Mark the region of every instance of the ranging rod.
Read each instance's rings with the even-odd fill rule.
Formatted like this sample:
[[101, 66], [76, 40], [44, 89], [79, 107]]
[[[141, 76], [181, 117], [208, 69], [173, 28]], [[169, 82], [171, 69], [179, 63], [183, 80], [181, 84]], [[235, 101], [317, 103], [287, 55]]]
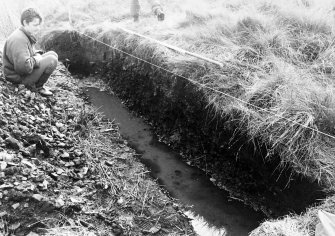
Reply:
[[221, 67], [221, 68], [223, 67], [223, 63], [219, 62], [214, 60], [200, 55], [195, 53], [190, 52], [175, 46], [165, 43], [147, 36], [143, 35], [131, 30], [126, 29], [118, 25], [116, 25], [118, 28], [130, 34], [131, 34], [147, 39], [163, 46], [180, 53], [184, 55], [186, 54], [203, 60], [217, 65]]

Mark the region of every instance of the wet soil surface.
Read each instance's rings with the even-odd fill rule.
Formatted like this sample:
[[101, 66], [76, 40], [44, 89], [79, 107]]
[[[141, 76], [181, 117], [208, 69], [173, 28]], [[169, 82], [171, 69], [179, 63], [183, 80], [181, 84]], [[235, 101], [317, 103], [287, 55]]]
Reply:
[[121, 134], [127, 139], [129, 143], [141, 156], [141, 161], [150, 168], [153, 177], [158, 179], [159, 183], [168, 191], [170, 195], [178, 199], [184, 204], [192, 206], [191, 210], [198, 216], [203, 217], [207, 223], [211, 226], [213, 231], [207, 231], [204, 235], [213, 235], [214, 229], [224, 229], [228, 235], [246, 235], [252, 230], [257, 227], [264, 218], [262, 214], [254, 211], [240, 202], [231, 199], [228, 193], [215, 187], [204, 172], [183, 162], [181, 157], [168, 146], [158, 141], [148, 125], [142, 119], [137, 117], [129, 112], [118, 98], [105, 92], [101, 92], [96, 88], [87, 88], [86, 93], [94, 106], [98, 107], [100, 112], [103, 112], [106, 117], [113, 120], [119, 124]]

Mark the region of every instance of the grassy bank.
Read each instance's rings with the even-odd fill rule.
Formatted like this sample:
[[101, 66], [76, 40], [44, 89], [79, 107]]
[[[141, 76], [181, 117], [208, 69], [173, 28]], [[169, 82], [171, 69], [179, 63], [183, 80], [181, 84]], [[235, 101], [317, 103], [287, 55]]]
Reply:
[[[225, 115], [236, 114], [241, 130], [252, 140], [257, 139], [267, 146], [268, 153], [279, 153], [281, 157], [281, 165], [293, 167], [297, 172], [328, 185], [330, 189], [334, 189], [333, 182], [334, 165], [332, 159], [334, 155], [334, 139], [317, 132], [321, 131], [330, 135], [334, 135], [334, 88], [332, 80], [333, 71], [333, 12], [329, 2], [318, 3], [311, 1], [287, 1], [283, 3], [256, 1], [223, 2], [219, 1], [180, 4], [176, 2], [164, 2], [168, 19], [164, 23], [153, 23], [154, 18], [144, 10], [141, 22], [137, 24], [131, 23], [131, 18], [127, 15], [128, 5], [104, 2], [94, 2], [87, 1], [81, 5], [73, 1], [70, 6], [73, 15], [82, 14], [72, 18], [77, 27], [82, 28], [89, 23], [105, 20], [121, 21], [121, 25], [157, 39], [223, 62], [224, 66], [222, 69], [167, 50], [131, 35], [119, 37], [115, 39], [117, 45], [153, 62], [166, 67], [177, 73], [244, 101], [243, 103], [211, 90], [206, 90], [208, 103], [214, 107], [217, 113]], [[56, 10], [53, 16], [53, 22], [67, 21], [67, 11]], [[110, 26], [106, 23], [89, 30], [101, 33]], [[146, 4], [143, 9], [151, 9]]]

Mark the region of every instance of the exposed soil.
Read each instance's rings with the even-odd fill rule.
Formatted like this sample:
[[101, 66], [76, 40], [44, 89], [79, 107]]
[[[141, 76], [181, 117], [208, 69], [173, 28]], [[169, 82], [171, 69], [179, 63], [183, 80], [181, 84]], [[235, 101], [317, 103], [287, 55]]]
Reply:
[[166, 196], [148, 174], [148, 172], [138, 160], [135, 152], [120, 135], [116, 124], [98, 114], [79, 97], [78, 82], [69, 75], [65, 67], [61, 65], [48, 83], [55, 95], [49, 98], [45, 98], [21, 86], [15, 86], [6, 82], [0, 74], [0, 199], [0, 235], [143, 235], [193, 235], [193, 231], [187, 218], [179, 212], [180, 205]]
[[163, 141], [176, 150], [182, 153], [181, 157], [187, 162], [204, 170], [207, 175], [213, 179], [216, 185], [229, 191], [232, 197], [240, 200], [271, 217], [283, 216], [291, 212], [300, 213], [310, 206], [326, 196], [321, 186], [293, 173], [289, 167], [283, 168], [278, 166], [279, 161], [274, 158], [270, 161], [265, 159], [266, 151], [263, 147], [255, 147], [233, 123], [229, 122], [223, 117], [218, 117], [212, 109], [208, 107], [205, 100], [201, 98], [200, 92], [194, 86], [183, 81], [179, 81], [170, 91], [165, 87], [166, 83], [163, 78], [153, 78], [146, 77], [139, 73], [131, 76], [119, 67], [115, 68], [117, 64], [113, 62], [113, 66], [102, 73], [102, 77], [109, 83], [115, 93], [124, 99], [129, 108], [146, 117], [148, 121], [154, 126], [157, 133]]
[[[291, 212], [300, 213], [326, 196], [322, 187], [300, 175], [296, 175], [290, 167], [278, 166], [279, 160], [275, 154], [268, 155], [264, 146], [258, 146], [257, 140], [250, 141], [241, 127], [237, 127], [232, 119], [219, 114], [208, 103], [203, 90], [183, 79], [172, 77], [168, 74], [162, 73], [143, 63], [115, 51], [111, 51], [107, 47], [70, 31], [52, 32], [44, 38], [44, 46], [48, 49], [53, 49], [60, 53], [62, 59], [69, 59], [70, 63], [69, 69], [75, 72], [82, 71], [86, 72], [90, 69], [96, 73], [107, 82], [115, 93], [125, 101], [129, 108], [146, 117], [148, 122], [152, 124], [161, 140], [180, 152], [185, 161], [202, 169], [215, 180], [216, 185], [229, 191], [233, 198], [239, 199], [255, 209], [260, 210], [270, 217], [276, 217], [285, 215]], [[124, 51], [131, 50], [125, 47]], [[239, 119], [237, 113], [235, 119]], [[75, 56], [71, 56], [74, 51]]]

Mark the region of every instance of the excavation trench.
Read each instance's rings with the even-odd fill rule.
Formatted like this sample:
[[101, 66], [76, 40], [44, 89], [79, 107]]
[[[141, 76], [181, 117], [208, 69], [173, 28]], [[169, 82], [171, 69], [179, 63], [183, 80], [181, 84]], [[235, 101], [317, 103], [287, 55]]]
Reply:
[[[113, 91], [126, 103], [128, 108], [143, 116], [148, 125], [128, 112], [117, 98], [92, 88], [87, 89], [91, 102], [102, 110], [107, 117], [117, 120], [120, 124], [121, 132], [141, 155], [141, 159], [151, 170], [152, 174], [169, 193], [187, 205], [193, 205], [193, 213], [202, 217], [211, 225], [219, 229], [224, 228], [231, 235], [243, 235], [257, 226], [263, 218], [261, 211], [268, 217], [277, 217], [292, 213], [301, 213], [326, 196], [322, 186], [294, 172], [290, 167], [278, 167], [279, 157], [274, 156], [270, 159], [265, 159], [266, 149], [260, 145], [255, 147], [256, 140], [251, 144], [243, 131], [237, 132], [237, 125], [226, 117], [219, 115], [208, 103], [203, 90], [188, 81], [172, 76], [136, 59], [133, 59], [126, 55], [74, 32], [61, 30], [48, 33], [43, 39], [43, 46], [48, 50], [55, 50], [73, 73], [92, 74], [105, 80]], [[127, 37], [117, 32], [107, 32], [104, 38], [105, 42], [114, 45], [128, 53], [139, 56], [139, 49], [144, 45], [137, 41], [137, 47], [132, 48], [119, 42], [125, 42]], [[158, 136], [160, 143], [151, 131], [151, 127]], [[113, 38], [125, 38], [117, 42], [113, 42]], [[251, 206], [255, 211], [243, 205]]]
[[153, 177], [157, 179], [160, 185], [166, 189], [171, 196], [179, 200], [186, 205], [193, 206], [189, 212], [195, 219], [194, 224], [201, 228], [197, 229], [208, 232], [201, 235], [225, 235], [219, 232], [227, 232], [231, 235], [246, 235], [252, 230], [258, 226], [263, 217], [263, 215], [254, 211], [240, 202], [230, 199], [226, 191], [221, 190], [214, 186], [203, 172], [197, 168], [190, 166], [183, 162], [180, 156], [165, 144], [158, 141], [156, 136], [152, 132], [150, 126], [141, 119], [130, 113], [122, 104], [118, 98], [105, 92], [101, 92], [96, 88], [87, 88], [86, 93], [94, 106], [98, 107], [101, 112], [110, 119], [115, 121], [119, 124], [121, 134], [127, 139], [129, 143], [141, 156], [141, 161], [148, 166]]

